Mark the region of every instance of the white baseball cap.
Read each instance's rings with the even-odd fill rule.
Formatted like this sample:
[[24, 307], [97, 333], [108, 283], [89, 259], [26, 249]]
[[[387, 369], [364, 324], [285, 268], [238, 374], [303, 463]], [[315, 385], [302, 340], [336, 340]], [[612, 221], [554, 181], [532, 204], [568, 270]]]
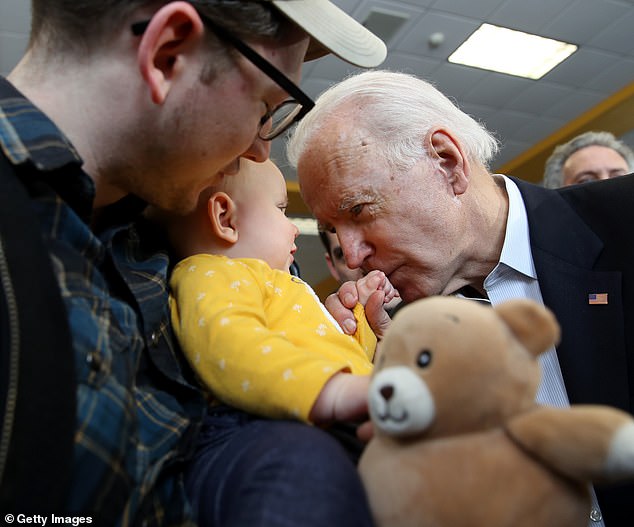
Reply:
[[309, 34], [311, 42], [304, 60], [308, 61], [332, 53], [343, 60], [360, 67], [369, 68], [378, 66], [385, 60], [387, 53], [386, 46], [382, 40], [338, 7], [328, 0], [270, 0], [273, 5], [287, 17]]

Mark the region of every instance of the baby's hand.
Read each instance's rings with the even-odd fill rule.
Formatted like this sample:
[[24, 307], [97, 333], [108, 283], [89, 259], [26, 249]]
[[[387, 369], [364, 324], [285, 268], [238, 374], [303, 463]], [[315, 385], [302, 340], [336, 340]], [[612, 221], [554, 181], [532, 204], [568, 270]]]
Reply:
[[396, 297], [399, 297], [399, 293], [392, 285], [382, 271], [374, 270], [356, 281], [356, 285], [358, 298], [358, 302], [365, 306], [373, 293], [377, 291], [381, 291], [384, 293], [383, 304], [387, 304]]
[[395, 298], [400, 297], [398, 292], [389, 281], [383, 272], [375, 270], [355, 282], [351, 281], [345, 282], [337, 292], [328, 296], [325, 302], [326, 307], [344, 330], [346, 334], [353, 335], [357, 329], [357, 323], [353, 315], [353, 309], [358, 302], [364, 306], [366, 320], [379, 340], [389, 325], [391, 320], [385, 308], [386, 304]]

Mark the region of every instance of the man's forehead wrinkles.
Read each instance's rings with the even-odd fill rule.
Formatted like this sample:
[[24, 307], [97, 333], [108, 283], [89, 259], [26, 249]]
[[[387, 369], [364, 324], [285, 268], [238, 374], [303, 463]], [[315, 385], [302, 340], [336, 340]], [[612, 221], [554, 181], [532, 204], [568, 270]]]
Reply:
[[337, 177], [342, 175], [346, 175], [357, 166], [359, 157], [351, 151], [341, 151], [341, 150], [331, 154], [325, 161], [325, 165], [329, 174], [332, 176]]
[[373, 140], [365, 134], [359, 137], [359, 131], [355, 130], [351, 131], [347, 129], [339, 130], [338, 138], [335, 142], [334, 148], [330, 149], [325, 162], [327, 165], [331, 165], [333, 170], [344, 170], [350, 167], [355, 167], [359, 165], [360, 160], [364, 159], [372, 150]]

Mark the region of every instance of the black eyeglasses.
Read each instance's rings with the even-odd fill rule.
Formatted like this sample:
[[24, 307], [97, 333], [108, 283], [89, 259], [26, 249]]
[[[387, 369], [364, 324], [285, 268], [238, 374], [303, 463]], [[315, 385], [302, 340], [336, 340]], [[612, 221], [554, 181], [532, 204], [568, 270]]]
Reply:
[[[291, 97], [265, 113], [260, 120], [258, 135], [260, 139], [269, 141], [281, 135], [295, 123], [301, 120], [315, 105], [314, 101], [306, 94], [292, 81], [267, 60], [239, 39], [204, 15], [199, 12], [200, 17], [204, 24], [210, 28], [219, 38], [229, 43], [246, 58], [288, 93]], [[131, 29], [134, 36], [141, 36], [151, 21], [147, 20], [132, 24]], [[267, 132], [263, 132], [263, 127], [271, 120], [271, 125]]]

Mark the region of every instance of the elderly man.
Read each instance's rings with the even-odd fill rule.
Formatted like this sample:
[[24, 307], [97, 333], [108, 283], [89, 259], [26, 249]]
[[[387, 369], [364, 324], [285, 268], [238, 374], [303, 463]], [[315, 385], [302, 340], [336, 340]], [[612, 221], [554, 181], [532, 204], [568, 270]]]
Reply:
[[[543, 188], [501, 175], [491, 175], [486, 166], [498, 147], [494, 138], [481, 125], [460, 110], [428, 82], [403, 74], [376, 70], [353, 76], [323, 93], [313, 111], [297, 128], [288, 146], [289, 158], [297, 167], [302, 196], [324, 229], [337, 231], [348, 266], [383, 270], [406, 302], [432, 295], [448, 295], [468, 290], [495, 303], [514, 297], [529, 297], [553, 309], [563, 328], [562, 344], [543, 355], [544, 379], [537, 395], [541, 402], [562, 405], [593, 402], [612, 405], [633, 412], [634, 392], [634, 244], [630, 243], [634, 179], [628, 177], [556, 191]], [[602, 513], [608, 526], [629, 525], [634, 514], [631, 488], [601, 493], [600, 510], [595, 501], [590, 517], [600, 525]], [[353, 290], [344, 286], [328, 303], [340, 323], [350, 318], [349, 309], [355, 301]], [[379, 331], [387, 321], [381, 309], [366, 312]]]
[[634, 152], [623, 142], [619, 140], [610, 132], [600, 131], [591, 131], [580, 134], [567, 142], [557, 146], [546, 162], [545, 167], [543, 185], [548, 188], [555, 188], [594, 181], [613, 178], [634, 172]]

